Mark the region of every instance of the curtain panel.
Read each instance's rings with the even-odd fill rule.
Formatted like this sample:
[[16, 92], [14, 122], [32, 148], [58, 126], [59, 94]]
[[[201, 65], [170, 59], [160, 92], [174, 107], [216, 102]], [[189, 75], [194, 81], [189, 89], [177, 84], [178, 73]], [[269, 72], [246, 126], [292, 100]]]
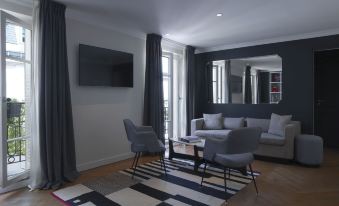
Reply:
[[30, 132], [32, 140], [31, 155], [31, 161], [30, 178], [31, 180], [28, 187], [32, 190], [36, 189], [40, 187], [42, 183], [42, 176], [40, 156], [40, 146], [39, 123], [39, 92], [40, 70], [40, 60], [41, 56], [40, 37], [40, 31], [39, 33], [40, 27], [39, 21], [40, 5], [40, 1], [34, 0], [33, 17], [33, 27], [32, 31], [33, 37], [32, 51], [33, 56], [31, 78], [31, 102], [30, 106], [31, 122]]
[[244, 103], [247, 104], [251, 104], [252, 102], [252, 94], [251, 77], [251, 66], [246, 66], [245, 75], [245, 90]]
[[164, 135], [164, 112], [163, 89], [162, 62], [162, 51], [161, 42], [162, 36], [155, 34], [148, 34], [146, 41], [146, 61], [145, 82], [144, 101], [144, 105], [143, 124], [152, 126], [158, 137], [163, 143], [165, 142]]
[[222, 102], [224, 103], [232, 103], [232, 89], [231, 80], [232, 82], [231, 73], [231, 60], [225, 60], [225, 82], [224, 80], [225, 88], [225, 101]]
[[59, 188], [65, 181], [73, 181], [78, 175], [76, 168], [75, 150], [73, 124], [71, 100], [68, 67], [66, 40], [65, 12], [66, 8], [63, 4], [48, 0], [40, 0], [39, 27], [39, 34], [40, 40], [38, 43], [41, 50], [40, 62], [39, 113], [40, 156], [42, 173], [42, 180], [41, 189]]
[[195, 48], [191, 46], [187, 46], [185, 55], [187, 74], [187, 81], [186, 100], [187, 124], [187, 128], [186, 132], [188, 136], [191, 132], [191, 120], [194, 119], [195, 115], [195, 94], [196, 82], [195, 80], [196, 76], [195, 65]]

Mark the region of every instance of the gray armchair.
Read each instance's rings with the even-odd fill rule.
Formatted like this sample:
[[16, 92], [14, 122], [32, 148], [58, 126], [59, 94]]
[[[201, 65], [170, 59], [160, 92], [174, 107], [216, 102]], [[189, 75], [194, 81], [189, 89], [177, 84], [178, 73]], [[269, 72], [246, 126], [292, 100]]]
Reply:
[[128, 140], [131, 144], [131, 151], [136, 154], [135, 155], [132, 165], [133, 173], [132, 178], [134, 177], [140, 155], [144, 152], [157, 153], [160, 155], [161, 166], [164, 170], [164, 171], [166, 175], [166, 168], [164, 158], [165, 150], [166, 150], [164, 145], [157, 137], [151, 126], [135, 126], [132, 121], [128, 119], [123, 120]]
[[201, 187], [204, 180], [206, 169], [207, 162], [220, 164], [224, 169], [224, 175], [225, 193], [227, 193], [226, 170], [227, 168], [229, 173], [229, 179], [230, 177], [230, 169], [236, 169], [241, 171], [247, 175], [247, 166], [249, 166], [254, 183], [257, 194], [258, 192], [257, 187], [253, 173], [251, 164], [254, 160], [253, 153], [258, 147], [259, 141], [261, 134], [261, 128], [243, 128], [237, 129], [231, 131], [228, 136], [224, 139], [216, 139], [210, 138], [206, 139], [203, 154], [203, 158], [205, 161], [204, 169], [201, 181]]

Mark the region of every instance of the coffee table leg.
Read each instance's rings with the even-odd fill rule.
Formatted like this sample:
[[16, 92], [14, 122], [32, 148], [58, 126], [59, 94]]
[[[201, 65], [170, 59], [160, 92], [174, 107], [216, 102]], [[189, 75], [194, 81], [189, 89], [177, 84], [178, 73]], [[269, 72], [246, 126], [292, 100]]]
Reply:
[[173, 145], [173, 144], [172, 140], [169, 140], [169, 155], [168, 159], [172, 160], [174, 152]]
[[202, 160], [201, 159], [199, 156], [198, 150], [199, 151], [197, 146], [195, 144], [194, 146], [194, 171], [197, 172]]

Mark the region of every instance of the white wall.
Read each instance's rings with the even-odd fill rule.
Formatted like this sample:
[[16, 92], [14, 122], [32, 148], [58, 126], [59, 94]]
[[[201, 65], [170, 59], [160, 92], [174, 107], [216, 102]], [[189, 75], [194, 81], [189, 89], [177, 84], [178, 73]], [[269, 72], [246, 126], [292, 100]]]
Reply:
[[[67, 18], [67, 39], [70, 81], [73, 110], [73, 116], [77, 164], [79, 170], [83, 170], [106, 164], [131, 157], [130, 148], [129, 144], [127, 140], [122, 120], [125, 118], [130, 118], [137, 124], [141, 124], [142, 119], [144, 87], [145, 57], [146, 44], [145, 40], [130, 36], [110, 30], [91, 25]], [[78, 81], [78, 47], [79, 43], [105, 48], [132, 53], [134, 56], [134, 88], [95, 87], [79, 86]]]

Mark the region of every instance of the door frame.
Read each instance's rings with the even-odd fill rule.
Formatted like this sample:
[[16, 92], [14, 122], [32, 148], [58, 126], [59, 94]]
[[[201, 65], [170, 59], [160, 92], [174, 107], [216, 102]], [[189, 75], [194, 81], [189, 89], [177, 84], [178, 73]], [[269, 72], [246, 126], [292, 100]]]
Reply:
[[[31, 31], [31, 42], [33, 38], [32, 26], [28, 24], [24, 21], [9, 14], [1, 10], [0, 11], [0, 25], [1, 29], [0, 36], [0, 53], [1, 51], [0, 60], [0, 79], [1, 83], [0, 94], [1, 105], [0, 114], [1, 117], [0, 122], [0, 128], [1, 134], [0, 141], [1, 139], [0, 152], [1, 156], [0, 161], [0, 187], [4, 188], [10, 186], [7, 190], [12, 188], [14, 189], [18, 187], [22, 187], [23, 182], [18, 182], [20, 181], [29, 178], [29, 170], [9, 180], [8, 181], [7, 149], [7, 138], [6, 140], [7, 132], [7, 126], [6, 128], [7, 120], [7, 112], [6, 89], [6, 21], [9, 21], [14, 24], [22, 27]], [[31, 69], [32, 67], [32, 41], [30, 50], [31, 54]], [[1, 193], [3, 189], [1, 189], [0, 191]]]
[[339, 47], [332, 47], [334, 48], [322, 49], [313, 49], [312, 53], [313, 63], [313, 83], [313, 134], [317, 134], [318, 125], [317, 124], [318, 120], [317, 111], [316, 98], [317, 98], [316, 94], [317, 82], [317, 77], [316, 73], [317, 71], [316, 64], [316, 60], [315, 56], [317, 52], [323, 52], [328, 51], [339, 50]]

